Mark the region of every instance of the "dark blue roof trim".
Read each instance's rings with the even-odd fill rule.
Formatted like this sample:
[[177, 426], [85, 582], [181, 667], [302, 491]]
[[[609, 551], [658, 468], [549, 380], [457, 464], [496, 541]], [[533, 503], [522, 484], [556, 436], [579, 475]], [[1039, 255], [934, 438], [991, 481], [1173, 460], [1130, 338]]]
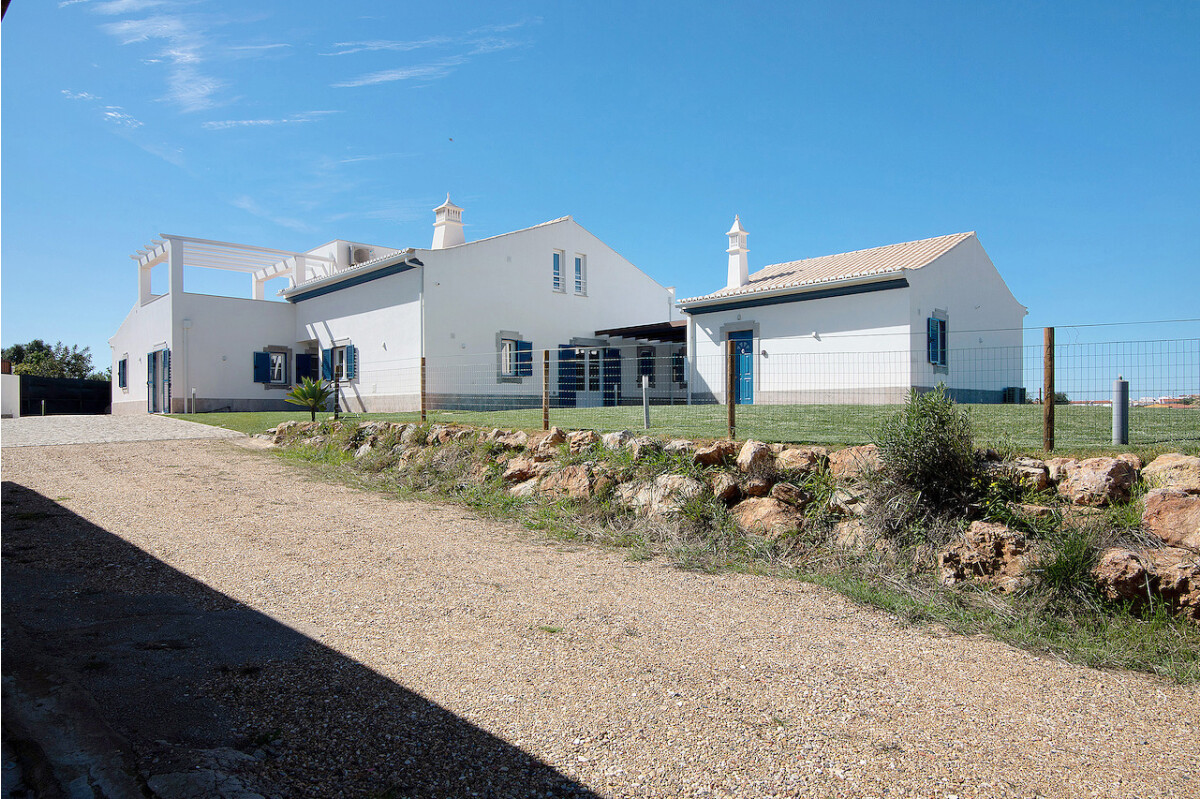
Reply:
[[822, 299], [826, 298], [861, 294], [894, 289], [906, 288], [909, 284], [905, 278], [898, 278], [872, 283], [838, 287], [794, 294], [776, 295], [757, 298], [753, 296], [718, 304], [691, 308], [683, 305], [683, 310], [691, 315], [700, 315], [730, 310]]
[[286, 298], [290, 302], [295, 303], [366, 283], [378, 279], [411, 270], [417, 267], [413, 263], [402, 262], [348, 278], [342, 281], [328, 285], [314, 288]]

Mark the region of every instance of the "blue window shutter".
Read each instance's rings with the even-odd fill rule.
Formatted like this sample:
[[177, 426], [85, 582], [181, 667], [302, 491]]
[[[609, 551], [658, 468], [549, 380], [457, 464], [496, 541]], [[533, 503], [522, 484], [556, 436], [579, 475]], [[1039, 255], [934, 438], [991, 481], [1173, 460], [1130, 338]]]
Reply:
[[940, 366], [948, 366], [948, 345], [946, 327], [946, 320], [938, 320], [938, 362]]
[[938, 320], [932, 317], [927, 319], [927, 339], [928, 361], [933, 364], [938, 364]]
[[517, 376], [532, 376], [533, 372], [532, 342], [526, 341], [516, 341], [516, 372]]
[[253, 352], [253, 366], [254, 382], [259, 383], [270, 383], [270, 354], [266, 352]]
[[357, 348], [352, 345], [346, 345], [346, 375], [347, 379], [356, 379], [358, 363]]
[[333, 380], [333, 372], [332, 349], [321, 349], [321, 377], [325, 380]]

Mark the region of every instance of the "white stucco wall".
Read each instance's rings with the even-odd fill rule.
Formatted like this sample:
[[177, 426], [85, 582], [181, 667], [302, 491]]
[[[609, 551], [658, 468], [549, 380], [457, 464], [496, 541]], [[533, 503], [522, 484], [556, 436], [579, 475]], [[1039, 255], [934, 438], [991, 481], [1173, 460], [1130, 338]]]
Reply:
[[906, 389], [909, 369], [908, 346], [909, 290], [901, 288], [853, 295], [692, 314], [695, 375], [693, 389], [694, 398], [725, 401], [725, 344], [731, 331], [747, 330], [754, 331], [754, 400], [755, 404], [852, 402], [857, 403], [892, 402]]
[[[201, 412], [227, 409], [235, 411], [274, 410], [294, 409], [282, 400], [288, 389], [275, 386], [268, 387], [253, 380], [253, 353], [269, 346], [288, 348], [288, 376], [290, 381], [294, 367], [294, 309], [287, 303], [184, 293], [175, 299], [172, 389], [172, 411], [178, 412], [191, 409], [190, 400], [192, 389], [196, 390], [196, 409]], [[191, 327], [185, 329], [184, 320], [191, 321]]]
[[[167, 347], [173, 349], [172, 307], [173, 299], [172, 295], [162, 295], [143, 305], [135, 305], [109, 342], [111, 348], [112, 390], [112, 414], [147, 413], [147, 353]], [[127, 386], [123, 389], [118, 386], [118, 363], [123, 358], [127, 358]]]
[[4, 418], [20, 418], [20, 376], [13, 374], [0, 374], [0, 415]]
[[[912, 386], [932, 387], [940, 383], [955, 391], [961, 400], [970, 401], [981, 391], [979, 398], [994, 402], [993, 395], [1006, 387], [1022, 386], [1022, 325], [1027, 310], [1015, 299], [976, 237], [970, 237], [922, 268], [905, 272], [910, 284], [912, 339]], [[947, 320], [949, 365], [944, 369], [934, 368], [927, 356], [927, 319], [936, 312], [944, 313]]]
[[342, 384], [341, 407], [347, 410], [385, 412], [419, 409], [419, 360], [421, 353], [421, 318], [420, 295], [422, 268], [416, 268], [295, 302], [295, 341], [315, 341], [317, 349], [326, 349], [336, 345], [351, 344], [358, 349], [358, 374], [356, 379]]

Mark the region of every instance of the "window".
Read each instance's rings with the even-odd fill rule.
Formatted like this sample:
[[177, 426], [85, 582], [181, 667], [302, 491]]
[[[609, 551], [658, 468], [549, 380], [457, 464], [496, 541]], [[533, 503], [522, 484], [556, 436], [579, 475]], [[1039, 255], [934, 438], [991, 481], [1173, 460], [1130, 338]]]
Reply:
[[347, 344], [321, 350], [321, 373], [324, 380], [350, 381], [356, 379], [358, 362], [357, 347]]
[[516, 341], [509, 339], [503, 339], [501, 342], [501, 375], [508, 377], [514, 377], [518, 375]]
[[648, 383], [649, 387], [655, 387], [655, 349], [651, 346], [638, 348], [638, 372], [639, 376], [646, 376], [649, 378]]
[[284, 348], [277, 348], [271, 347], [259, 352], [253, 352], [253, 370], [254, 382], [264, 384], [268, 387], [288, 386], [289, 382], [288, 377], [288, 367], [289, 351]]
[[928, 328], [928, 360], [932, 365], [942, 367], [948, 367], [947, 322], [945, 318], [931, 317], [927, 320]]
[[575, 294], [580, 295], [587, 295], [586, 255], [576, 254], [574, 261], [574, 276]]
[[686, 378], [686, 360], [683, 352], [677, 352], [672, 355], [672, 367], [673, 381], [680, 386], [685, 386], [687, 381]]
[[552, 282], [553, 290], [559, 292], [564, 292], [565, 288], [563, 268], [565, 257], [565, 253], [561, 251], [554, 251], [552, 257]]
[[126, 357], [120, 359], [117, 366], [117, 375], [118, 387], [122, 389], [128, 389], [128, 383], [127, 373], [128, 367], [128, 358]]

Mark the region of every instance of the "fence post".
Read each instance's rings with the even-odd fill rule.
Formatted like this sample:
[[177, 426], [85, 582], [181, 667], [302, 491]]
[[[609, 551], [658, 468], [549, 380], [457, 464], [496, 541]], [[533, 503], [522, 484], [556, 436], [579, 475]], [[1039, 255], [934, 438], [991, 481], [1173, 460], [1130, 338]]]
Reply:
[[550, 408], [549, 401], [550, 391], [549, 387], [550, 371], [550, 350], [546, 348], [543, 353], [542, 388], [542, 429], [548, 432], [550, 424]]
[[426, 357], [421, 355], [420, 362], [419, 387], [420, 396], [419, 398], [420, 404], [420, 421], [425, 423], [427, 414], [426, 372]]
[[642, 375], [641, 379], [643, 411], [644, 419], [644, 428], [648, 430], [650, 426], [649, 393], [649, 375]]
[[1117, 445], [1128, 445], [1129, 441], [1129, 383], [1123, 379], [1123, 375], [1119, 375], [1117, 380], [1113, 382], [1112, 401], [1112, 444]]
[[736, 422], [735, 403], [736, 399], [735, 344], [733, 340], [728, 340], [726, 351], [726, 394], [728, 439], [734, 439], [736, 431]]
[[1053, 451], [1054, 443], [1055, 406], [1056, 402], [1055, 389], [1055, 370], [1054, 355], [1055, 329], [1047, 326], [1044, 330], [1044, 373], [1043, 377], [1044, 387], [1043, 414], [1043, 449], [1048, 452]]

